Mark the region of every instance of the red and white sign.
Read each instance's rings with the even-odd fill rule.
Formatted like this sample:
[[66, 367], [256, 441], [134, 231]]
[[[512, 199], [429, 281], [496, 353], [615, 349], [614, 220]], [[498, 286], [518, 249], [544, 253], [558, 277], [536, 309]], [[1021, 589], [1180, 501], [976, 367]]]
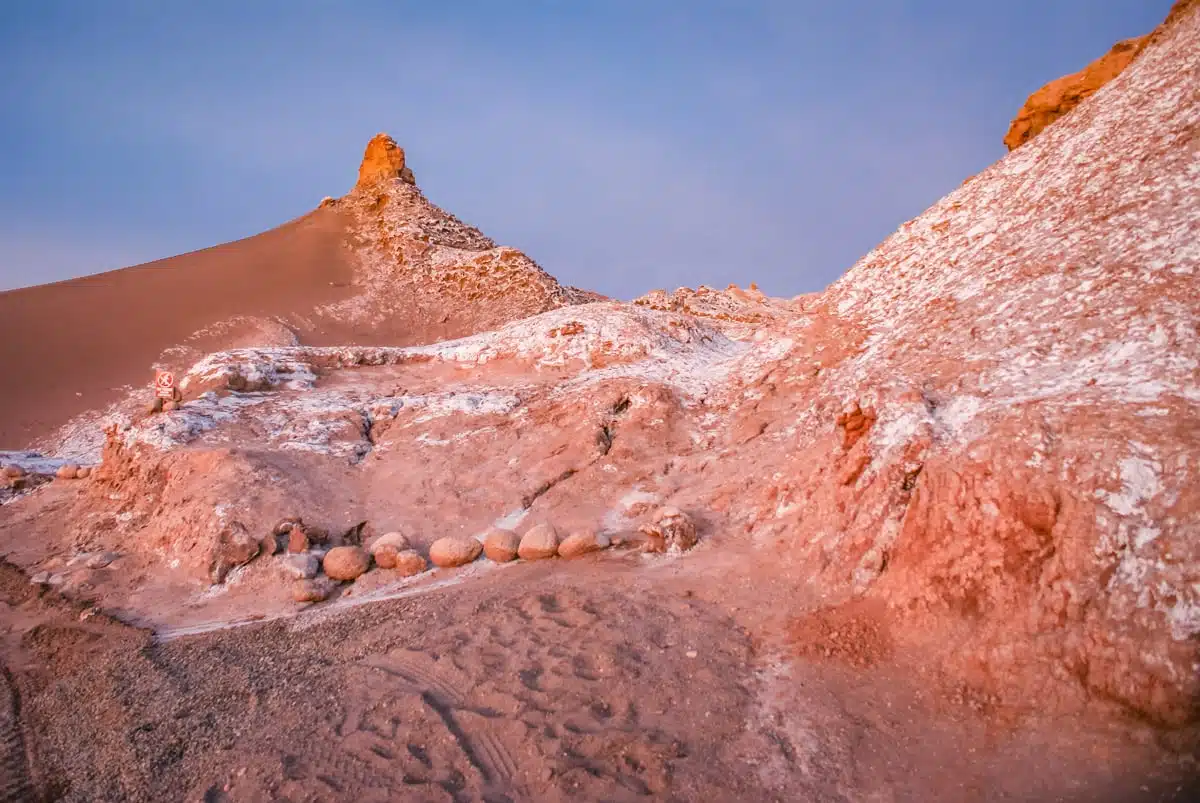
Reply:
[[156, 370], [155, 377], [155, 393], [157, 397], [168, 399], [172, 399], [174, 395], [175, 382], [173, 373], [169, 371]]

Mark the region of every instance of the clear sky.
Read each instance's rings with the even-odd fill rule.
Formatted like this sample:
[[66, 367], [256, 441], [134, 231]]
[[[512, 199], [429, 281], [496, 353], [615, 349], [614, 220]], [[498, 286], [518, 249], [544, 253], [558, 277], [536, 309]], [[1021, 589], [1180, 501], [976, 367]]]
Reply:
[[380, 130], [397, 137], [426, 196], [504, 244], [520, 247], [563, 281], [628, 299], [653, 288], [757, 282], [769, 294], [788, 295], [821, 289], [903, 222], [1003, 155], [1002, 138], [1014, 113], [1031, 91], [1103, 54], [1115, 41], [1148, 32], [1166, 16], [1171, 0], [1011, 0], [1003, 4], [957, 0], [746, 0], [411, 2], [37, 0], [0, 8], [0, 290], [135, 264], [254, 234], [297, 216], [351, 188], [366, 140]]

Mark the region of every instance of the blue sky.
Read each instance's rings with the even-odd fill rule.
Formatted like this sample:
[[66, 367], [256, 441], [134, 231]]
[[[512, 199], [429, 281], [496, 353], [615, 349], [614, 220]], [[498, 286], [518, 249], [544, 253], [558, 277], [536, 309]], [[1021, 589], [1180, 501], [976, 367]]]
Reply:
[[374, 133], [387, 130], [404, 146], [418, 182], [430, 199], [507, 245], [522, 248], [561, 280], [627, 299], [657, 287], [758, 283], [769, 294], [788, 295], [821, 289], [898, 226], [1004, 154], [1002, 138], [1020, 103], [1039, 86], [1100, 56], [1117, 40], [1146, 33], [1165, 17], [1171, 0], [1012, 0], [1004, 4], [935, 0], [826, 1], [392, 2], [154, 2], [42, 0], [4, 5], [0, 22], [0, 290], [131, 265], [254, 234], [309, 211], [326, 195], [341, 195], [352, 186], [363, 147]]

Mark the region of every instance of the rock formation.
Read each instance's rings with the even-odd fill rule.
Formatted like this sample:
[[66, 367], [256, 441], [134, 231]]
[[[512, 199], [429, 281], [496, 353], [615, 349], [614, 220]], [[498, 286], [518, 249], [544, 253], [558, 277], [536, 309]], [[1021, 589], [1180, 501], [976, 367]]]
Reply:
[[1010, 151], [1029, 141], [1057, 119], [1069, 113], [1081, 103], [1119, 75], [1137, 58], [1147, 45], [1161, 36], [1163, 31], [1196, 5], [1197, 0], [1176, 0], [1164, 23], [1153, 33], [1116, 43], [1110, 51], [1077, 73], [1056, 79], [1031, 95], [1014, 119], [1003, 141]]
[[[404, 531], [387, 558], [398, 581], [433, 563], [557, 556], [558, 533], [596, 532], [587, 539], [567, 539], [564, 555], [609, 542], [630, 545], [643, 533], [651, 554], [638, 554], [622, 570], [685, 574], [696, 566], [695, 596], [746, 595], [763, 633], [812, 615], [847, 619], [863, 645], [826, 644], [829, 653], [922, 655], [922, 667], [958, 678], [998, 705], [1103, 698], [1158, 724], [1180, 725], [1200, 720], [1200, 12], [1179, 12], [1104, 91], [910, 221], [822, 293], [786, 301], [751, 289], [656, 291], [630, 304], [592, 299], [561, 286], [517, 252], [503, 248], [435, 207], [402, 176], [402, 155], [372, 151], [370, 179], [330, 207], [357, 236], [354, 297], [316, 312], [389, 332], [392, 325], [421, 336], [390, 345], [296, 343], [213, 351], [182, 371], [180, 408], [113, 425], [89, 482], [61, 482], [0, 508], [0, 534], [21, 545], [31, 574], [55, 577], [52, 550], [115, 551], [202, 583], [217, 569], [250, 585], [257, 567], [280, 559], [254, 555], [282, 518], [303, 510], [302, 554], [325, 540], [313, 531], [370, 533], [364, 519]], [[337, 546], [324, 557], [327, 577], [360, 576], [371, 558], [358, 547]], [[517, 565], [492, 575], [602, 572], [608, 560]], [[303, 578], [291, 590], [306, 603], [333, 593], [323, 577]], [[261, 602], [230, 579], [223, 598]], [[0, 458], [35, 471], [27, 456]], [[373, 572], [364, 589], [393, 581]], [[67, 459], [35, 467], [41, 477]]]

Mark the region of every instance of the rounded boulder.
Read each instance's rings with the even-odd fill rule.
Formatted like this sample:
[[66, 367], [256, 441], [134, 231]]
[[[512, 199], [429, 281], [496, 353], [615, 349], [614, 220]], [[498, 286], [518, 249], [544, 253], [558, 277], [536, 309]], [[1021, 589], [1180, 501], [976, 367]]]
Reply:
[[489, 560], [500, 563], [509, 562], [517, 558], [521, 540], [519, 536], [513, 531], [499, 528], [492, 528], [487, 532], [484, 542], [484, 553]]
[[481, 553], [484, 546], [474, 537], [465, 537], [451, 536], [439, 539], [432, 544], [429, 552], [431, 561], [437, 566], [445, 568], [460, 566], [475, 561]]
[[55, 476], [60, 479], [76, 479], [79, 470], [79, 466], [75, 464], [65, 464], [56, 469]]
[[572, 558], [607, 548], [611, 542], [607, 536], [601, 536], [590, 530], [583, 530], [571, 534], [558, 545], [558, 553], [561, 558]]
[[370, 545], [369, 550], [373, 556], [377, 556], [378, 551], [386, 547], [392, 548], [395, 552], [399, 552], [409, 550], [411, 546], [408, 536], [401, 532], [397, 531], [392, 531], [379, 536]]
[[360, 547], [350, 546], [339, 546], [329, 550], [324, 557], [323, 568], [326, 575], [333, 580], [342, 581], [352, 581], [367, 571], [370, 567], [371, 558], [367, 552]]
[[546, 523], [533, 526], [522, 536], [518, 551], [519, 557], [524, 560], [539, 560], [555, 557], [558, 551], [559, 539], [558, 533], [552, 525]]

